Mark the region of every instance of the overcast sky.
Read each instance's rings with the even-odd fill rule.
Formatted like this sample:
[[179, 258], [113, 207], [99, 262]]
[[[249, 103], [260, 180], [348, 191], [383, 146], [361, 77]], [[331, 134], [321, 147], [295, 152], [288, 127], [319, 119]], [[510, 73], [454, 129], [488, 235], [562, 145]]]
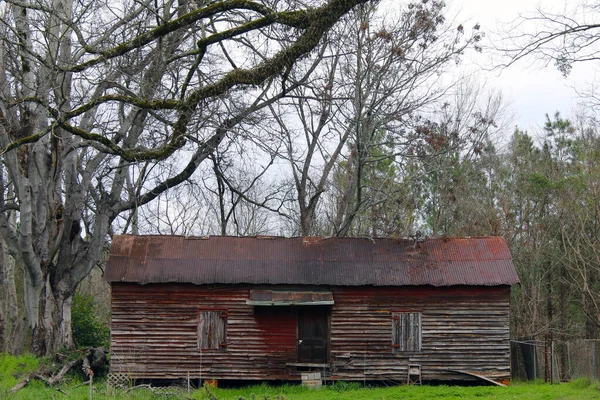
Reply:
[[[585, 90], [594, 79], [595, 69], [593, 63], [588, 63], [575, 65], [569, 77], [565, 79], [552, 64], [545, 68], [534, 65], [530, 61], [518, 62], [505, 70], [481, 74], [489, 86], [501, 89], [505, 97], [511, 104], [511, 108], [514, 115], [514, 124], [534, 133], [539, 131], [545, 120], [545, 113], [553, 114], [557, 110], [565, 116], [571, 116], [577, 111], [577, 107], [581, 100], [578, 96], [576, 89], [580, 91]], [[541, 4], [545, 10], [551, 9], [558, 13], [566, 8], [564, 0], [547, 0], [542, 3], [538, 0], [508, 0], [496, 1], [474, 0], [448, 0], [451, 10], [458, 14], [460, 21], [467, 19], [473, 22], [479, 22], [484, 32], [501, 32], [508, 22], [514, 21], [520, 14], [533, 12]], [[489, 66], [490, 54], [483, 54], [474, 60], [478, 63]]]

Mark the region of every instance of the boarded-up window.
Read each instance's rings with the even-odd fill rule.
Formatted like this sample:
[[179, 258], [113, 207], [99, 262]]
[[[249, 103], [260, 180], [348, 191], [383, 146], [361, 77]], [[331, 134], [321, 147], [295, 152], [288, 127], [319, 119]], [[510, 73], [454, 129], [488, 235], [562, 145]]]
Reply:
[[392, 345], [394, 353], [405, 352], [415, 352], [421, 350], [421, 313], [415, 312], [406, 312], [404, 313], [392, 313]]
[[200, 350], [209, 349], [222, 349], [226, 348], [226, 331], [227, 313], [223, 311], [199, 311], [198, 332], [198, 347]]

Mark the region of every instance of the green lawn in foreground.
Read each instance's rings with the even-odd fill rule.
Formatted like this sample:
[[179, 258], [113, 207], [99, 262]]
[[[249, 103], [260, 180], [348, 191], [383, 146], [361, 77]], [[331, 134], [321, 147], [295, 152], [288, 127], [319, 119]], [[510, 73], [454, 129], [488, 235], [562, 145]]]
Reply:
[[[308, 389], [297, 386], [270, 387], [266, 385], [256, 386], [239, 389], [211, 389], [211, 395], [204, 390], [196, 390], [191, 393], [192, 398], [202, 400], [208, 399], [255, 400], [278, 400], [329, 399], [333, 400], [350, 399], [354, 400], [371, 399], [381, 400], [404, 399], [522, 399], [542, 400], [575, 399], [587, 400], [600, 399], [599, 383], [587, 380], [579, 380], [565, 384], [516, 384], [506, 388], [502, 387], [414, 386], [400, 386], [384, 388], [347, 388], [341, 391], [336, 385], [315, 389]], [[75, 388], [75, 383], [65, 384], [59, 386], [67, 395], [61, 393], [52, 388], [45, 387], [42, 382], [32, 382], [30, 385], [14, 394], [0, 390], [0, 399], [89, 399], [88, 386]], [[187, 392], [182, 389], [167, 389], [173, 396], [155, 394], [144, 388], [126, 394], [123, 390], [107, 392], [105, 382], [99, 382], [94, 391], [94, 399], [187, 399]]]
[[541, 400], [576, 399], [600, 399], [599, 383], [590, 380], [582, 379], [571, 383], [550, 385], [541, 383], [521, 383], [506, 387], [477, 386], [473, 387], [447, 386], [399, 386], [384, 388], [359, 388], [337, 391], [338, 385], [328, 386], [319, 390], [302, 388], [297, 386], [287, 386], [276, 388], [272, 388], [265, 385], [239, 389], [213, 389], [212, 392], [220, 399], [228, 399], [237, 400], [242, 397], [246, 399], [264, 400], [264, 396], [277, 400], [278, 395], [290, 400], [321, 399], [341, 400], [346, 399], [360, 400], [373, 399], [389, 400], [394, 399], [438, 399], [537, 399]]
[[[265, 384], [237, 389], [210, 389], [210, 393], [203, 389], [193, 391], [190, 397], [200, 400], [243, 400], [335, 400], [350, 399], [354, 400], [431, 399], [499, 399], [567, 400], [600, 400], [600, 383], [589, 379], [579, 379], [571, 383], [550, 385], [541, 383], [517, 383], [507, 387], [495, 387], [487, 386], [471, 387], [449, 386], [399, 386], [383, 388], [362, 388], [359, 384], [339, 382], [321, 389], [310, 389], [295, 385], [272, 387]], [[21, 378], [38, 367], [39, 361], [31, 356], [12, 357], [0, 354], [0, 399], [79, 399], [84, 400], [89, 399], [89, 386], [75, 387], [81, 383], [81, 378], [68, 377], [58, 386], [66, 395], [37, 381], [31, 382], [28, 386], [14, 394], [9, 391]], [[127, 400], [140, 399], [183, 399], [188, 398], [187, 390], [171, 388], [166, 390], [175, 396], [155, 394], [145, 388], [126, 393], [122, 390], [107, 391], [105, 380], [98, 380], [95, 386], [93, 399], [123, 399]]]

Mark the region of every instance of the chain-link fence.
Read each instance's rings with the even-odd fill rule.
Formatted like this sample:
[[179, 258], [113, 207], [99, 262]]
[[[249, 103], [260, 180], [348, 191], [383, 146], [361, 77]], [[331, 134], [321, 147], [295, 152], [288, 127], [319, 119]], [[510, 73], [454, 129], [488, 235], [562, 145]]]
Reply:
[[589, 339], [577, 339], [565, 341], [551, 340], [536, 340], [532, 338], [525, 338], [511, 341], [511, 363], [512, 379], [529, 380], [543, 379], [547, 381], [565, 381], [581, 377], [590, 377], [596, 379], [600, 378], [600, 341]]

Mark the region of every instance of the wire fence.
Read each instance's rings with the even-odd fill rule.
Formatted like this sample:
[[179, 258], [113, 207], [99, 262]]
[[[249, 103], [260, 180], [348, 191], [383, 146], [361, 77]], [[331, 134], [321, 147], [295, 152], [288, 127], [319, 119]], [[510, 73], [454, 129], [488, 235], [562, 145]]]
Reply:
[[581, 377], [600, 378], [600, 341], [592, 339], [577, 339], [565, 341], [553, 340], [538, 340], [526, 338], [511, 341], [511, 364], [512, 378], [519, 380], [533, 380], [542, 379], [553, 382], [566, 381]]

